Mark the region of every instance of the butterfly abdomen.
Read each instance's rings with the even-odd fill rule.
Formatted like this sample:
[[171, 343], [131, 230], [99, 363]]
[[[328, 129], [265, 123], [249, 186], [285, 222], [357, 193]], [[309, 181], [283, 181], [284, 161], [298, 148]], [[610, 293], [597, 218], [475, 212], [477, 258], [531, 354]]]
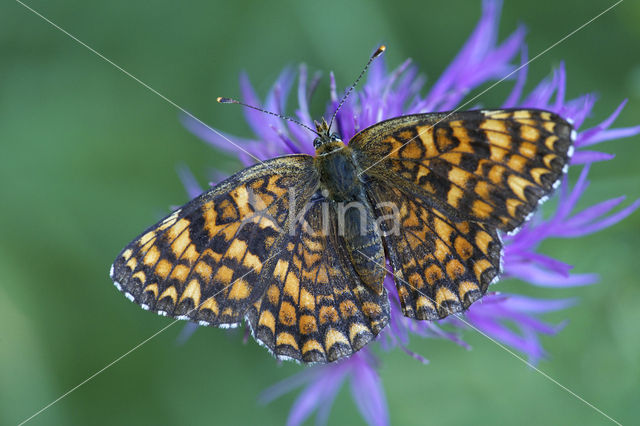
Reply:
[[320, 176], [322, 188], [328, 200], [332, 204], [338, 218], [338, 234], [343, 240], [353, 267], [364, 283], [377, 294], [381, 294], [383, 290], [383, 281], [386, 274], [384, 252], [381, 236], [378, 231], [376, 221], [373, 210], [367, 199], [363, 185], [359, 177], [358, 167], [352, 156], [352, 150], [341, 142], [336, 142], [324, 145], [318, 150], [315, 161]]
[[346, 204], [341, 203], [337, 204], [338, 216], [338, 226], [339, 234], [343, 237], [352, 265], [364, 283], [372, 290], [378, 294], [382, 294], [383, 288], [383, 281], [386, 274], [384, 251], [381, 238], [372, 209], [363, 194], [358, 199]]

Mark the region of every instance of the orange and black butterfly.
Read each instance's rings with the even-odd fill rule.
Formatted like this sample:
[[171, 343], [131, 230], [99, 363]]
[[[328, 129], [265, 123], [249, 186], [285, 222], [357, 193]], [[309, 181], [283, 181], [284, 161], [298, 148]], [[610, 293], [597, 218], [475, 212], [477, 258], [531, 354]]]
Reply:
[[278, 157], [246, 168], [184, 205], [142, 233], [117, 256], [110, 273], [118, 289], [143, 308], [164, 315], [219, 327], [233, 327], [245, 321], [255, 339], [278, 357], [312, 363], [332, 362], [353, 354], [377, 336], [389, 321], [389, 300], [383, 282], [388, 271], [393, 274], [404, 316], [422, 320], [436, 320], [462, 311], [484, 295], [500, 273], [502, 246], [500, 234], [516, 230], [557, 185], [568, 163], [575, 134], [571, 124], [552, 112], [528, 109], [509, 109], [420, 114], [392, 118], [358, 132], [346, 146], [324, 121], [317, 125], [316, 156], [301, 154]]

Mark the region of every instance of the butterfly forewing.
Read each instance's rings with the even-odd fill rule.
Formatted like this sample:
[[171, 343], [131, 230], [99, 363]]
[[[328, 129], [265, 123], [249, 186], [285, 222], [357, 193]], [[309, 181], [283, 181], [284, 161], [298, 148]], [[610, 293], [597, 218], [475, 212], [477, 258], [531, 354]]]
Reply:
[[316, 189], [318, 183], [310, 156], [297, 155], [273, 159], [244, 170], [193, 200], [144, 232], [124, 249], [113, 264], [111, 276], [119, 289], [129, 298], [143, 307], [161, 314], [213, 325], [234, 325], [241, 321], [249, 306], [263, 295], [265, 289], [258, 285], [263, 266], [271, 257], [276, 255], [291, 216], [290, 191], [295, 191], [302, 206]]
[[554, 113], [537, 110], [490, 110], [415, 115], [400, 117], [382, 122], [360, 132], [348, 143], [355, 151], [365, 175], [373, 179], [388, 181], [445, 212], [448, 216], [457, 220], [471, 220], [492, 225], [503, 231], [511, 231], [518, 227], [535, 208], [540, 200], [553, 189], [569, 159], [572, 139], [572, 126]]

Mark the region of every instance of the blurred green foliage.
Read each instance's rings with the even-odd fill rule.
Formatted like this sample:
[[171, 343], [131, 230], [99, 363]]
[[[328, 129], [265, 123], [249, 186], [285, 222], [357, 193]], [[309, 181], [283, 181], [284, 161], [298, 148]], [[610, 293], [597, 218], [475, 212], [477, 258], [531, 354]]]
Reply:
[[[208, 167], [234, 172], [240, 164], [214, 151], [183, 129], [175, 108], [14, 1], [0, 5], [0, 144], [0, 194], [2, 198], [0, 260], [0, 424], [14, 424], [26, 418], [169, 323], [169, 319], [146, 313], [117, 293], [108, 277], [108, 267], [121, 247], [169, 207], [188, 201], [175, 172], [177, 164], [186, 163], [204, 183]], [[226, 132], [249, 135], [240, 108], [215, 104], [217, 95], [238, 96], [237, 75], [246, 69], [260, 94], [264, 94], [284, 65], [306, 62], [312, 70], [334, 70], [342, 85], [352, 82], [373, 47], [384, 41], [388, 47], [386, 58], [392, 67], [411, 56], [432, 82], [457, 52], [480, 16], [479, 1], [328, 1], [228, 2], [224, 1], [152, 2], [115, 0], [108, 2], [30, 0], [26, 3], [204, 121]], [[181, 324], [162, 333], [35, 418], [30, 424], [283, 424], [295, 395], [289, 395], [265, 407], [255, 402], [261, 390], [303, 368], [289, 363], [280, 365], [253, 342], [242, 344], [242, 333], [201, 328], [183, 347], [175, 343]], [[624, 424], [637, 420], [640, 383], [640, 288], [637, 275], [640, 213], [610, 229], [577, 241], [546, 242], [541, 251], [575, 265], [576, 272], [597, 272], [603, 277], [599, 285], [564, 290], [532, 289], [512, 280], [499, 284], [498, 290], [522, 292], [540, 297], [580, 297], [577, 307], [546, 317], [556, 323], [568, 318], [569, 325], [555, 337], [543, 338], [549, 354], [541, 369]], [[470, 331], [465, 338], [474, 346], [470, 353], [447, 341], [413, 340], [410, 347], [432, 361], [423, 367], [400, 351], [383, 354], [381, 372], [394, 424], [603, 424], [603, 417], [484, 338]], [[600, 97], [589, 125], [606, 117], [624, 97], [631, 100], [616, 124], [622, 126], [640, 123], [640, 3], [628, 0], [534, 62], [529, 69], [529, 89], [563, 59], [568, 69], [568, 97], [595, 90]], [[530, 1], [505, 4], [500, 33], [505, 36], [521, 22], [526, 24], [531, 58], [608, 6], [610, 1]], [[640, 137], [608, 143], [603, 149], [618, 155], [616, 160], [594, 166], [584, 205], [622, 194], [640, 198]], [[331, 423], [354, 424], [362, 421], [345, 387], [334, 405]], [[481, 97], [483, 105], [498, 105], [513, 83], [507, 82]]]

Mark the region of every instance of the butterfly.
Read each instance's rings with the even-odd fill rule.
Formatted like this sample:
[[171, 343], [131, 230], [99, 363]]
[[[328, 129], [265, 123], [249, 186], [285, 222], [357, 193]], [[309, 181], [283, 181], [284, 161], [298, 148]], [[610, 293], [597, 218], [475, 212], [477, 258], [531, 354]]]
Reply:
[[389, 272], [393, 276], [403, 315], [420, 320], [437, 320], [463, 311], [482, 297], [501, 272], [502, 234], [516, 231], [558, 184], [570, 160], [576, 133], [571, 124], [553, 112], [530, 109], [505, 109], [417, 114], [387, 119], [359, 132], [346, 145], [325, 121], [316, 124], [315, 156], [301, 154], [278, 157], [250, 166], [205, 192], [140, 234], [117, 257], [109, 273], [116, 286], [125, 296], [149, 311], [206, 325], [231, 328], [245, 321], [255, 339], [279, 358], [312, 363], [333, 362], [353, 354], [375, 338], [389, 322], [390, 302], [383, 281]]

